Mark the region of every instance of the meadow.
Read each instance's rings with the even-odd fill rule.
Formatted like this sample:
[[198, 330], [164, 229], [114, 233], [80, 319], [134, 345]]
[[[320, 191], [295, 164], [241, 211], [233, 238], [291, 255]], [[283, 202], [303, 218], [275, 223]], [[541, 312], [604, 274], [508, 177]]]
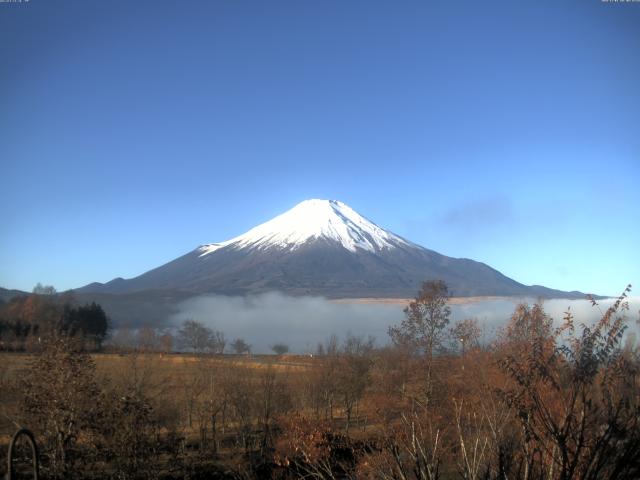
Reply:
[[[220, 354], [203, 348], [199, 353], [167, 353], [141, 345], [121, 351], [89, 352], [77, 336], [57, 335], [32, 344], [30, 353], [0, 352], [0, 430], [3, 456], [11, 434], [19, 427], [27, 427], [35, 433], [44, 478], [175, 479], [179, 478], [454, 479], [598, 479], [603, 478], [632, 479], [640, 476], [640, 360], [635, 340], [625, 334], [628, 324], [627, 291], [604, 311], [597, 322], [586, 324], [568, 314], [558, 326], [540, 305], [519, 304], [491, 343], [480, 343], [482, 333], [478, 322], [472, 318], [450, 324], [448, 299], [435, 289], [409, 303], [404, 320], [389, 329], [390, 345], [381, 348], [364, 336], [331, 337], [309, 355]], [[18, 469], [28, 470], [29, 453], [22, 448], [15, 463]]]

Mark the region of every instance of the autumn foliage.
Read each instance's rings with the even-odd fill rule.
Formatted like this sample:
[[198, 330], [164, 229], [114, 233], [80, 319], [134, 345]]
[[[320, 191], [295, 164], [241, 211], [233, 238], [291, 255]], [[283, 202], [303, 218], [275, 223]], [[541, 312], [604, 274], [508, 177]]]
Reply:
[[48, 295], [33, 294], [14, 298], [6, 304], [0, 304], [0, 351], [34, 351], [40, 349], [47, 340], [60, 335], [74, 338], [83, 343], [86, 349], [99, 349], [106, 337], [109, 329], [109, 321], [102, 307], [94, 302], [84, 305], [79, 305], [70, 295]]
[[191, 335], [199, 325], [189, 324], [192, 355], [166, 355], [141, 349], [115, 356], [90, 356], [63, 334], [46, 343], [15, 376], [1, 375], [4, 415], [33, 430], [42, 447], [43, 473], [50, 478], [142, 478], [403, 479], [508, 479], [547, 480], [640, 478], [640, 403], [638, 351], [633, 341], [625, 341], [628, 287], [595, 323], [581, 323], [568, 311], [561, 323], [551, 321], [542, 304], [519, 304], [491, 344], [481, 344], [481, 325], [474, 318], [450, 324], [447, 288], [440, 282], [426, 283], [405, 312], [405, 320], [389, 330], [393, 345], [377, 349], [372, 339], [350, 335], [342, 340], [332, 336], [313, 356], [282, 355], [262, 357], [228, 356], [195, 341], [222, 337]]

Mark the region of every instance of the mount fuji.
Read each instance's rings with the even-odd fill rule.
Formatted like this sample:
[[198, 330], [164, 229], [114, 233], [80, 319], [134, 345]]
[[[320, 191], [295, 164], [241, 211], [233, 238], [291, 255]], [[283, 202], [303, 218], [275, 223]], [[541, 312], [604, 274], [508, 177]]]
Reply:
[[141, 295], [146, 292], [183, 298], [190, 295], [211, 294], [241, 295], [271, 291], [278, 291], [293, 295], [319, 295], [331, 298], [378, 297], [405, 298], [414, 296], [423, 281], [431, 279], [445, 280], [453, 296], [528, 296], [552, 298], [585, 298], [581, 292], [565, 292], [540, 286], [527, 286], [509, 278], [485, 264], [469, 259], [448, 257], [413, 243], [373, 223], [342, 202], [331, 200], [305, 200], [282, 214], [232, 239], [219, 243], [205, 244], [166, 264], [130, 279], [118, 278], [104, 284], [92, 283], [75, 291], [80, 294]]

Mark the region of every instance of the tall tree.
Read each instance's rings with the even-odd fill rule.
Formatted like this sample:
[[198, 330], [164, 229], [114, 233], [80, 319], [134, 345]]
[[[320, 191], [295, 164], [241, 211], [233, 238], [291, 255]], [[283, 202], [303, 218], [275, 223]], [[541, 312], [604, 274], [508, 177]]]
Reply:
[[178, 332], [178, 339], [179, 343], [183, 348], [187, 348], [195, 353], [204, 353], [210, 346], [211, 339], [213, 334], [212, 330], [199, 322], [191, 319], [192, 320], [185, 320]]
[[337, 391], [341, 395], [346, 416], [345, 431], [348, 436], [351, 422], [354, 412], [357, 418], [358, 403], [364, 394], [366, 388], [370, 381], [370, 372], [373, 362], [372, 357], [372, 353], [374, 346], [374, 338], [370, 336], [368, 339], [348, 334], [338, 358], [338, 368], [335, 374], [336, 375]]
[[435, 351], [443, 346], [443, 342], [446, 336], [446, 328], [449, 323], [451, 310], [448, 304], [449, 298], [448, 289], [445, 283], [440, 280], [424, 282], [416, 298], [404, 309], [405, 319], [398, 325], [390, 327], [388, 332], [394, 344], [411, 348], [416, 353], [424, 354], [428, 359], [432, 358]]
[[60, 328], [61, 332], [71, 336], [81, 335], [85, 340], [92, 340], [97, 348], [100, 348], [108, 332], [109, 326], [109, 320], [106, 314], [100, 305], [94, 302], [93, 303], [75, 307], [69, 304], [65, 304], [62, 316]]
[[410, 353], [423, 355], [426, 362], [426, 373], [425, 404], [429, 402], [432, 396], [433, 387], [432, 376], [433, 358], [434, 352], [442, 348], [447, 334], [446, 330], [451, 312], [449, 305], [448, 307], [449, 296], [447, 284], [440, 280], [424, 282], [421, 289], [416, 297], [404, 310], [405, 318], [400, 324], [389, 328], [388, 333], [395, 345], [407, 349]]

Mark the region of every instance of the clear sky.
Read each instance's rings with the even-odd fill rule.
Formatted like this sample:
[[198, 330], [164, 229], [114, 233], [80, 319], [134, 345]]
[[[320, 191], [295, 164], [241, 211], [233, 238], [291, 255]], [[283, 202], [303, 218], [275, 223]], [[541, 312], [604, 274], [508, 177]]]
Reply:
[[120, 276], [133, 277], [206, 243], [229, 239], [308, 198], [337, 198], [385, 228], [443, 254], [481, 260], [522, 283], [616, 295], [628, 282], [640, 284], [640, 3], [606, 3], [599, 0], [460, 1], [286, 1], [32, 0], [0, 5], [0, 286], [30, 290], [39, 281], [62, 290]]

